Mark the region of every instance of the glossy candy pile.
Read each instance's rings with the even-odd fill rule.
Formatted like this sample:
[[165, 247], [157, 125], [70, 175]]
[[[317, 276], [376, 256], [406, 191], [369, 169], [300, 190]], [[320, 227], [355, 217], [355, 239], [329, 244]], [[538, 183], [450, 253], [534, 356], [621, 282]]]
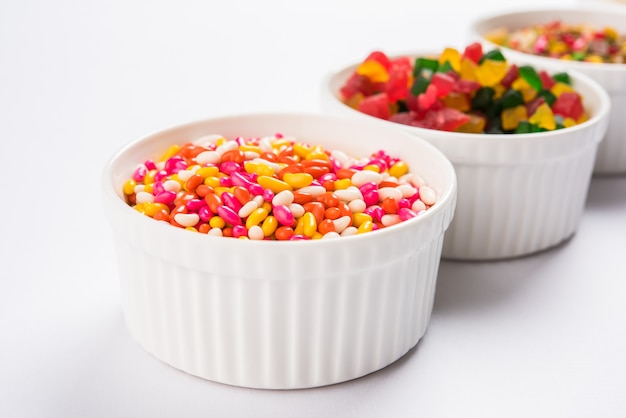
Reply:
[[391, 58], [381, 51], [374, 51], [359, 65], [339, 91], [341, 100], [347, 105], [359, 111], [378, 118], [421, 128], [470, 133], [524, 133], [548, 131], [576, 125], [587, 120], [588, 116], [584, 109], [582, 96], [574, 90], [566, 73], [550, 75], [545, 71], [537, 71], [531, 66], [509, 65], [500, 51], [496, 49], [485, 53], [479, 43], [472, 43], [462, 53], [452, 48], [447, 48], [437, 57], [418, 57], [414, 59], [405, 56]]
[[436, 203], [436, 192], [410, 171], [406, 163], [380, 150], [367, 158], [356, 159], [338, 150], [328, 151], [319, 146], [313, 146], [278, 135], [270, 137], [227, 140], [217, 135], [207, 136], [181, 146], [173, 144], [157, 162], [149, 160], [139, 165], [122, 187], [126, 202], [141, 213], [174, 226], [212, 235], [258, 240], [302, 240], [353, 235], [387, 227], [417, 216]]
[[572, 25], [557, 20], [544, 24], [530, 26], [515, 30], [509, 30], [505, 28], [500, 28], [487, 34], [485, 38], [496, 44], [527, 53], [560, 59], [601, 63], [626, 63], [626, 35], [620, 34], [612, 27], [607, 27], [600, 29], [586, 24]]

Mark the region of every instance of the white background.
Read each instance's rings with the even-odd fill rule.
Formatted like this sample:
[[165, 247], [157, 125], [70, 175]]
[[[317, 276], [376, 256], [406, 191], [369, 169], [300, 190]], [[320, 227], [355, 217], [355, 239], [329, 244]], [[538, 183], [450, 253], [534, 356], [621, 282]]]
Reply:
[[581, 227], [572, 239], [551, 251], [511, 261], [475, 263], [442, 262], [431, 325], [417, 347], [388, 368], [351, 382], [310, 390], [272, 391], [238, 388], [196, 378], [165, 365], [135, 344], [123, 322], [112, 234], [102, 215], [99, 182], [103, 165], [116, 150], [135, 138], [172, 125], [217, 115], [263, 111], [319, 112], [319, 81], [328, 71], [361, 59], [374, 48], [392, 53], [465, 46], [470, 22], [481, 14], [519, 5], [578, 5], [573, 1], [370, 1], [144, 1], [3, 0], [0, 4], [0, 194], [0, 417], [11, 417], [479, 417], [626, 417], [626, 176], [593, 178]]

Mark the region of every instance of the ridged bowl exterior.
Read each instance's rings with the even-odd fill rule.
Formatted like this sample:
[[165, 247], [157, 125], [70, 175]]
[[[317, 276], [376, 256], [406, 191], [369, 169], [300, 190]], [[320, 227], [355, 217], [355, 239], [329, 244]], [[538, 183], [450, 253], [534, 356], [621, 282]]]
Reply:
[[[550, 68], [554, 71], [567, 71], [574, 70], [589, 76], [605, 89], [611, 99], [611, 108], [608, 127], [604, 140], [599, 145], [594, 166], [594, 174], [626, 174], [626, 64], [611, 64], [576, 62], [538, 56], [500, 47], [506, 58], [516, 61], [524, 61], [530, 64]], [[471, 25], [471, 37], [480, 41], [488, 49], [499, 47], [483, 37], [492, 30], [504, 27], [513, 29], [560, 20], [566, 23], [577, 24], [585, 23], [598, 28], [613, 27], [621, 34], [626, 34], [626, 8], [618, 9], [585, 6], [569, 9], [552, 8], [514, 11], [486, 17], [478, 20]]]
[[[456, 182], [453, 167], [439, 151], [425, 142], [416, 143], [410, 135], [355, 121], [317, 115], [244, 115], [239, 117], [202, 121], [146, 137], [116, 154], [103, 175], [105, 213], [114, 230], [121, 283], [122, 304], [127, 325], [136, 341], [157, 358], [188, 373], [214, 381], [240, 386], [269, 389], [306, 388], [342, 382], [373, 372], [395, 361], [412, 348], [425, 333], [431, 314], [444, 233], [453, 218], [456, 199]], [[186, 142], [180, 138], [212, 133], [228, 136], [246, 135], [263, 135], [280, 132], [317, 143], [340, 143], [335, 148], [353, 152], [382, 149], [405, 150], [403, 158], [439, 191], [440, 202], [423, 216], [382, 230], [353, 237], [303, 242], [250, 241], [208, 236], [178, 229], [139, 214], [126, 205], [120, 196], [121, 185], [140, 157], [162, 150], [165, 144]]]
[[[598, 146], [607, 130], [611, 105], [608, 95], [595, 81], [581, 73], [569, 71], [575, 87], [584, 97], [585, 104], [591, 115], [589, 120], [577, 126], [550, 132], [511, 135], [471, 134], [440, 131], [409, 126], [371, 117], [355, 110], [342, 103], [338, 97], [338, 90], [357, 66], [350, 66], [327, 76], [322, 85], [321, 104], [323, 111], [332, 114], [347, 115], [403, 130], [429, 142], [442, 151], [454, 165], [458, 182], [458, 202], [454, 220], [447, 232], [442, 252], [443, 258], [465, 260], [495, 260], [527, 255], [555, 246], [572, 236], [580, 223], [592, 174]], [[538, 70], [544, 67], [534, 65]]]

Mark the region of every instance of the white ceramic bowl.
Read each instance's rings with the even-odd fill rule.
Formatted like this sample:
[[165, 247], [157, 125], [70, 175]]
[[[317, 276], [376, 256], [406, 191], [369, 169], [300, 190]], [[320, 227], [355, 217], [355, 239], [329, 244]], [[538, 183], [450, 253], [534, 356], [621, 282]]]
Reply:
[[[412, 133], [415, 137], [424, 139], [443, 151], [455, 167], [458, 181], [458, 199], [455, 217], [446, 234], [442, 256], [449, 259], [476, 260], [491, 260], [526, 255], [555, 246], [573, 235], [579, 225], [584, 207], [598, 145], [607, 129], [610, 101], [606, 91], [584, 74], [569, 72], [575, 88], [584, 96], [584, 102], [591, 115], [588, 121], [570, 128], [547, 132], [527, 134], [478, 134], [447, 132], [410, 126], [372, 117], [353, 109], [341, 102], [338, 91], [359, 64], [355, 64], [327, 75], [322, 83], [321, 96], [321, 107], [327, 113], [352, 116], [364, 121], [374, 121], [383, 126], [392, 127]], [[427, 52], [413, 56], [438, 56]]]
[[[257, 388], [301, 388], [332, 384], [363, 376], [395, 361], [415, 345], [425, 332], [430, 318], [444, 233], [453, 216], [456, 199], [456, 180], [453, 166], [436, 148], [403, 132], [346, 118], [318, 115], [264, 114], [235, 116], [199, 121], [158, 132], [133, 142], [118, 152], [105, 167], [103, 177], [104, 207], [115, 236], [121, 284], [122, 303], [127, 326], [138, 343], [159, 359], [191, 374], [222, 383]], [[159, 156], [171, 144], [182, 144], [207, 134], [221, 134], [228, 138], [272, 135], [278, 132], [331, 149], [340, 149], [353, 156], [367, 156], [380, 149], [400, 157], [438, 193], [438, 203], [416, 218], [370, 233], [333, 239], [301, 241], [257, 241], [211, 236], [183, 230], [140, 214], [123, 201], [122, 186], [139, 162]]]
[[[500, 48], [508, 59], [527, 62], [532, 65], [552, 68], [556, 71], [565, 70], [574, 70], [584, 73], [599, 83], [610, 95], [612, 106], [608, 130], [604, 139], [598, 149], [594, 172], [600, 174], [626, 174], [626, 64], [615, 64], [576, 62], [538, 56], [513, 50], [508, 48]], [[560, 20], [565, 23], [574, 24], [586, 23], [598, 28], [612, 26], [622, 34], [626, 33], [626, 8], [611, 10], [598, 7], [582, 6], [578, 8], [550, 8], [509, 12], [485, 17], [473, 22], [470, 30], [472, 39], [481, 41], [486, 48], [492, 49], [497, 46], [484, 38], [486, 34], [497, 28], [519, 29], [525, 27]]]

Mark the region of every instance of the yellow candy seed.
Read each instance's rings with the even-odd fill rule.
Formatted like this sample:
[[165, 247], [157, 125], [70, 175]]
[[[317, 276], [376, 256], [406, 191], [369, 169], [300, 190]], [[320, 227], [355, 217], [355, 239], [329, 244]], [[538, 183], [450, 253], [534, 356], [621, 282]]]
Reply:
[[189, 226], [190, 227], [185, 227], [185, 231], [186, 230], [194, 232], [198, 232], [198, 231], [195, 227]]
[[302, 158], [306, 158], [307, 155], [311, 152], [311, 148], [308, 146], [304, 144], [300, 143], [294, 143], [293, 148], [294, 154]]
[[154, 178], [158, 171], [155, 169], [148, 171], [144, 178], [144, 184], [147, 185], [153, 183], [154, 183]]
[[219, 172], [219, 168], [215, 166], [206, 166], [208, 167], [203, 167], [198, 169], [195, 173], [205, 179], [208, 177], [213, 177], [217, 176]]
[[364, 167], [363, 170], [367, 170], [376, 172], [380, 172], [380, 167], [378, 165], [372, 164]]
[[267, 237], [271, 236], [274, 233], [278, 226], [278, 222], [276, 218], [274, 216], [270, 215], [269, 214], [264, 220], [261, 226], [264, 236]]
[[130, 195], [134, 193], [134, 189], [137, 184], [135, 180], [131, 179], [130, 179], [126, 181], [123, 186], [123, 193], [126, 195]]
[[223, 229], [225, 227], [226, 223], [221, 217], [217, 216], [212, 216], [209, 221], [209, 225], [213, 228]]
[[328, 154], [318, 147], [316, 147], [304, 157], [307, 160], [320, 160], [329, 161], [329, 157]]
[[140, 213], [145, 214], [145, 204], [141, 203], [137, 204], [133, 207], [133, 208]]
[[341, 190], [346, 189], [351, 186], [352, 186], [352, 182], [350, 178], [346, 178], [344, 179], [339, 179], [334, 182], [335, 191], [336, 190]]
[[219, 137], [215, 142], [216, 147], [218, 147], [222, 145], [226, 142], [227, 142], [227, 139], [223, 137]]
[[372, 222], [372, 217], [369, 215], [365, 213], [360, 212], [358, 213], [354, 213], [352, 217], [353, 217], [353, 226], [358, 227], [359, 227], [365, 222]]
[[301, 219], [303, 219], [302, 224], [303, 222], [303, 234], [308, 237], [312, 237], [317, 231], [317, 222], [315, 216], [310, 212], [305, 212]]
[[265, 208], [261, 207], [256, 209], [250, 214], [246, 220], [246, 228], [249, 229], [253, 226], [254, 226], [258, 225], [266, 219], [269, 213]]
[[409, 168], [408, 164], [402, 161], [398, 161], [388, 169], [390, 175], [394, 177], [399, 178], [404, 175], [408, 173], [409, 169]]
[[222, 193], [226, 192], [230, 192], [230, 188], [222, 186], [217, 186], [219, 187], [214, 187], [214, 193], [219, 196], [221, 197]]
[[162, 203], [147, 202], [143, 204], [144, 206], [144, 213], [150, 217], [154, 217], [155, 214], [160, 211], [166, 211], [168, 214], [170, 211], [168, 206]]
[[259, 154], [263, 153], [262, 152], [259, 146], [258, 146], [246, 144], [239, 146], [239, 150], [243, 152], [254, 152]]
[[252, 174], [256, 174], [259, 176], [269, 176], [269, 177], [273, 176], [275, 172], [273, 168], [268, 165], [254, 162], [250, 161], [246, 161], [244, 164], [244, 168], [246, 172]]
[[283, 138], [281, 139], [276, 139], [271, 142], [271, 146], [275, 149], [280, 150], [281, 148], [289, 146], [291, 144], [289, 140], [287, 138]]
[[285, 182], [276, 178], [268, 176], [257, 176], [257, 183], [266, 189], [270, 189], [273, 193], [278, 193], [284, 190], [293, 190], [292, 186]]
[[160, 161], [165, 161], [172, 157], [173, 156], [180, 150], [180, 146], [178, 145], [172, 145], [167, 149], [165, 153], [161, 156]]
[[270, 213], [272, 209], [272, 206], [270, 202], [264, 202], [261, 207], [261, 208], [265, 209], [268, 213]]
[[304, 233], [304, 216], [303, 216], [299, 218], [298, 218], [296, 226], [294, 230], [294, 234], [299, 235], [303, 235]]
[[204, 184], [213, 188], [219, 187], [220, 186], [220, 182], [218, 177], [212, 176], [210, 176], [206, 178], [205, 177]]
[[359, 226], [357, 230], [357, 234], [363, 234], [361, 233], [371, 232], [373, 229], [373, 222], [368, 220], [366, 220]]
[[311, 237], [314, 241], [315, 240], [323, 238], [323, 234], [322, 234], [318, 232], [317, 232]]
[[313, 182], [314, 178], [311, 174], [305, 173], [285, 173], [283, 177], [283, 181], [293, 188], [296, 189], [309, 186]]

